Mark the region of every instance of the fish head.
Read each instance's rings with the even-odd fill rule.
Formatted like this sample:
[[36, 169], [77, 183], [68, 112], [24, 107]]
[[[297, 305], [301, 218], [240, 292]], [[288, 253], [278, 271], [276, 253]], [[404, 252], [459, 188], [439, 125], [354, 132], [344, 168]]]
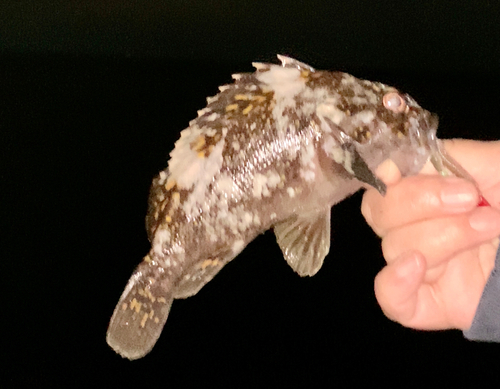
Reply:
[[371, 137], [367, 139], [366, 135], [360, 135], [361, 131], [350, 128], [349, 130], [353, 137], [357, 150], [373, 172], [380, 163], [387, 159], [393, 160], [403, 176], [407, 176], [417, 174], [432, 155], [439, 153], [440, 149], [436, 135], [439, 121], [437, 115], [421, 107], [410, 95], [402, 93], [395, 89], [386, 86], [377, 97], [377, 102], [373, 108], [373, 121], [369, 124]]
[[[465, 170], [448, 156], [436, 136], [438, 125], [438, 116], [424, 109], [410, 96], [382, 83], [361, 80], [344, 73], [331, 73], [332, 82], [330, 92], [323, 101], [319, 102], [316, 111], [316, 115], [324, 134], [325, 142], [323, 147], [327, 153], [331, 154], [336, 162], [340, 161], [353, 176], [361, 181], [374, 187], [384, 194], [385, 186], [375, 175], [375, 170], [384, 160], [391, 159], [397, 166], [403, 176], [416, 175], [430, 158], [437, 170], [445, 176], [447, 169], [456, 175], [466, 176]], [[346, 167], [346, 163], [352, 164]], [[356, 166], [352, 165], [354, 160]]]

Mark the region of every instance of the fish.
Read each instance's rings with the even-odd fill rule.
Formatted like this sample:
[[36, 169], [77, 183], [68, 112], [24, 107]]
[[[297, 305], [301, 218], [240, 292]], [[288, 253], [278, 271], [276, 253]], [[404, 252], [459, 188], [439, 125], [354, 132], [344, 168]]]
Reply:
[[106, 337], [108, 343], [120, 356], [133, 360], [143, 357], [153, 348], [165, 325], [173, 300], [193, 296], [261, 233], [272, 228], [286, 261], [299, 276], [312, 276], [317, 273], [330, 249], [330, 215], [332, 206], [363, 188], [373, 187], [384, 196], [387, 187], [375, 174], [376, 168], [385, 160], [392, 159], [403, 176], [416, 175], [429, 159], [442, 175], [452, 174], [474, 181], [461, 166], [449, 156], [436, 135], [439, 120], [436, 115], [422, 108], [410, 96], [382, 83], [359, 79], [347, 73], [318, 70], [290, 57], [277, 55], [281, 64], [254, 63], [255, 72], [235, 74], [233, 83], [219, 87], [220, 93], [207, 99], [207, 104], [180, 134], [165, 169], [153, 179], [145, 225], [152, 248], [132, 274], [112, 315]]

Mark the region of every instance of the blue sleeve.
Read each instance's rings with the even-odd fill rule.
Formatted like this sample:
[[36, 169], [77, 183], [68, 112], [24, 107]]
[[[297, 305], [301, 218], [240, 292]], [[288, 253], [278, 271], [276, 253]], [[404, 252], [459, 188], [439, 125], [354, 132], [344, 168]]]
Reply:
[[478, 341], [500, 342], [500, 246], [496, 258], [494, 268], [486, 284], [470, 329], [464, 331], [464, 336], [468, 339]]

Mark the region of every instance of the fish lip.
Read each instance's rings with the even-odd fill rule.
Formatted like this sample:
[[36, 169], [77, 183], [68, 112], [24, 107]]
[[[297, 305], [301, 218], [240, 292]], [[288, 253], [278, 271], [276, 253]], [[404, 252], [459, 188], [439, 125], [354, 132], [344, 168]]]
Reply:
[[428, 112], [426, 123], [426, 132], [427, 136], [422, 138], [426, 141], [425, 147], [426, 146], [427, 146], [432, 149], [432, 148], [436, 146], [438, 141], [437, 138], [437, 131], [439, 123], [439, 119], [437, 115], [433, 113]]
[[437, 130], [439, 123], [439, 118], [437, 114], [433, 113], [429, 113], [429, 130], [433, 131], [435, 134], [437, 131]]
[[439, 122], [437, 115], [429, 112], [428, 117], [426, 122], [427, 126], [426, 137], [424, 137], [425, 141], [425, 145], [428, 149], [430, 154], [430, 160], [435, 169], [442, 175], [445, 175], [445, 170], [443, 160], [443, 156], [442, 152], [437, 135], [438, 122]]
[[472, 176], [453, 158], [448, 154], [442, 142], [436, 137], [438, 121], [436, 114], [430, 114], [427, 136], [427, 146], [430, 152], [430, 161], [441, 176], [449, 176], [450, 174], [467, 180], [477, 186], [477, 184]]
[[438, 116], [435, 114], [428, 111], [422, 110], [424, 111], [421, 118], [418, 121], [418, 127], [412, 130], [413, 134], [413, 138], [416, 143], [428, 150], [432, 153], [436, 149], [438, 140], [436, 136], [439, 122]]

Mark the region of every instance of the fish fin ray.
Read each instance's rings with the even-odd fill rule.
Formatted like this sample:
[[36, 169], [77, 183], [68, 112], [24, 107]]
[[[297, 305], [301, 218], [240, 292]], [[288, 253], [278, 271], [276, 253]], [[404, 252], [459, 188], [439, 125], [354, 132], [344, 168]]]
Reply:
[[278, 54], [277, 56], [280, 61], [281, 62], [283, 67], [291, 68], [295, 68], [302, 71], [305, 70], [312, 72], [316, 71], [315, 70], [314, 68], [309, 65], [299, 61], [295, 59], [284, 55]]
[[302, 276], [313, 276], [321, 267], [325, 257], [328, 254], [330, 246], [330, 209], [322, 213], [318, 213], [303, 215], [295, 215], [286, 220], [275, 225], [274, 230], [278, 243], [286, 260], [293, 270]]
[[140, 358], [147, 354], [154, 346], [160, 335], [167, 319], [173, 299], [171, 291], [162, 268], [154, 261], [143, 261], [135, 270], [122, 294], [111, 318], [106, 337], [107, 343], [121, 356], [132, 360]]

